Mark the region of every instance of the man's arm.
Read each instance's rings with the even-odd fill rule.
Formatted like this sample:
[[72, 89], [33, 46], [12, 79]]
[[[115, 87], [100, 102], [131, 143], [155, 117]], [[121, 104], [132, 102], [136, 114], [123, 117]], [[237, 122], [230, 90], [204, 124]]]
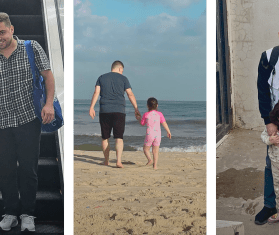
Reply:
[[266, 128], [262, 133], [261, 136], [262, 141], [266, 144], [269, 145], [273, 145], [271, 144], [278, 145], [279, 143], [279, 137], [277, 133], [277, 132], [274, 134], [270, 136], [267, 132]]
[[258, 78], [257, 83], [258, 91], [259, 109], [262, 117], [266, 126], [268, 135], [270, 136], [277, 132], [277, 126], [270, 122], [269, 114], [271, 111], [271, 103], [270, 88], [268, 82], [271, 73], [271, 69], [269, 66], [266, 54], [266, 52], [263, 52], [261, 56], [260, 62], [258, 68]]
[[138, 120], [139, 115], [140, 117], [140, 112], [139, 112], [137, 104], [136, 99], [131, 89], [132, 88], [128, 88], [127, 90], [126, 88], [126, 92], [129, 99], [135, 110], [135, 115]]
[[260, 61], [258, 68], [258, 77], [257, 82], [258, 92], [259, 108], [261, 115], [262, 118], [264, 119], [265, 125], [269, 124], [270, 122], [269, 114], [271, 110], [271, 103], [270, 88], [268, 82], [268, 80], [270, 76], [271, 70], [268, 65], [268, 61], [267, 59], [266, 52], [263, 52]]
[[50, 70], [45, 70], [40, 72], [43, 77], [45, 82], [46, 94], [46, 103], [42, 110], [41, 115], [43, 124], [47, 124], [51, 122], [54, 118], [54, 111], [53, 104], [55, 88], [55, 82], [52, 71]]
[[95, 116], [95, 112], [94, 108], [99, 96], [100, 92], [100, 86], [96, 85], [95, 88], [94, 94], [93, 94], [90, 107], [89, 111], [89, 115], [90, 115], [93, 120]]
[[272, 136], [269, 136], [267, 130], [266, 129], [262, 132], [261, 137], [261, 138], [264, 143], [268, 145], [272, 145], [271, 141], [270, 143], [270, 137]]

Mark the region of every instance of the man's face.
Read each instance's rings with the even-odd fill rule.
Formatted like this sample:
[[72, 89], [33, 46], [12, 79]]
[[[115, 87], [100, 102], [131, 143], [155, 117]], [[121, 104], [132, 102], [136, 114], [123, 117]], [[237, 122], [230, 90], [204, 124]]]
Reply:
[[5, 22], [0, 22], [0, 50], [3, 50], [9, 47], [11, 44], [13, 38], [14, 28], [13, 26], [9, 27], [5, 27], [7, 26], [3, 23]]

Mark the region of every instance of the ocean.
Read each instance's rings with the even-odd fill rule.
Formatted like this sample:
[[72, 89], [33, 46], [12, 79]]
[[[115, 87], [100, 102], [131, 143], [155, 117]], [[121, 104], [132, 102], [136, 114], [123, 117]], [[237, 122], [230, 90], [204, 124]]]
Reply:
[[[172, 139], [168, 139], [165, 129], [161, 126], [162, 132], [162, 138], [160, 148], [161, 152], [206, 152], [206, 101], [162, 101], [158, 100], [158, 111], [162, 112], [170, 129], [172, 135]], [[93, 121], [89, 115], [89, 109], [91, 100], [74, 100], [74, 141], [75, 149], [97, 151], [101, 151], [101, 131], [99, 123], [99, 106], [98, 101], [95, 106], [96, 116]], [[134, 108], [128, 100], [126, 102], [126, 123], [124, 135], [124, 151], [141, 151], [145, 136], [146, 127], [139, 124], [134, 115]], [[147, 113], [146, 101], [137, 100], [139, 110], [142, 116], [146, 111]], [[111, 150], [114, 150], [114, 140], [112, 135], [110, 141]]]

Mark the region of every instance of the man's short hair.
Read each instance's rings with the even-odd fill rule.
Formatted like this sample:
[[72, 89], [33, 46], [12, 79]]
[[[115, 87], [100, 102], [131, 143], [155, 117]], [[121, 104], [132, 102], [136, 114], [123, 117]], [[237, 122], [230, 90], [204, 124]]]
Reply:
[[114, 61], [111, 67], [111, 71], [112, 70], [120, 66], [123, 67], [124, 70], [124, 64], [120, 61]]
[[11, 27], [11, 22], [8, 14], [4, 13], [5, 12], [0, 12], [0, 23], [3, 22], [4, 23], [6, 27]]

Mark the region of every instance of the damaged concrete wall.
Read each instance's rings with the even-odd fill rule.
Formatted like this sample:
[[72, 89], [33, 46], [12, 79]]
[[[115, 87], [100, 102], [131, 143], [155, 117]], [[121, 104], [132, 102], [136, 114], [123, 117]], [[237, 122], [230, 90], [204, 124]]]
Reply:
[[258, 107], [257, 90], [257, 72], [259, 60], [262, 52], [279, 44], [279, 39], [278, 35], [279, 29], [279, 0], [227, 0], [227, 5], [229, 40], [231, 60], [232, 101], [234, 126], [247, 129], [255, 129], [262, 130], [264, 125], [263, 120], [261, 119]]

